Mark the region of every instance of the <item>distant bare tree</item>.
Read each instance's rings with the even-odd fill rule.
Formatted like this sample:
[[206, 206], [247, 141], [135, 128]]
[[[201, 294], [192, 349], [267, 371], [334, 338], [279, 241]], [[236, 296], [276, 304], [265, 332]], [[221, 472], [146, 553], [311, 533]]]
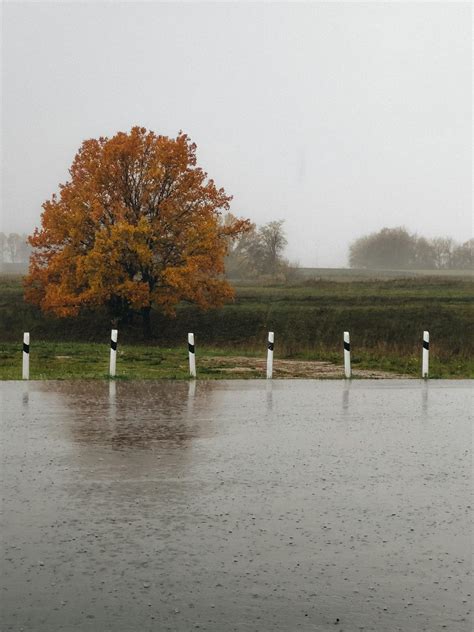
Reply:
[[4, 262], [6, 257], [7, 251], [7, 237], [5, 233], [1, 232], [0, 233], [0, 262]]
[[[228, 251], [225, 262], [226, 273], [231, 277], [238, 278], [244, 278], [254, 276], [254, 266], [255, 250], [258, 246], [258, 239], [256, 225], [251, 223], [248, 230], [235, 240], [229, 240], [228, 247]], [[225, 215], [223, 222], [224, 226], [229, 222], [235, 221], [234, 216], [230, 213]]]
[[282, 255], [288, 242], [285, 235], [283, 227], [284, 220], [270, 222], [259, 229], [259, 234], [261, 249], [261, 268], [263, 273], [275, 276], [279, 271], [283, 259]]
[[453, 239], [448, 237], [439, 237], [431, 240], [434, 254], [434, 264], [437, 269], [447, 269], [452, 267], [453, 255], [455, 244]]
[[227, 273], [231, 276], [242, 277], [275, 276], [288, 268], [288, 263], [282, 256], [287, 243], [283, 227], [283, 220], [270, 222], [258, 228], [255, 224], [251, 225], [250, 230], [244, 234], [230, 246], [226, 264]]
[[31, 248], [27, 241], [27, 234], [9, 233], [8, 235], [2, 232], [0, 235], [0, 262], [19, 263], [28, 263], [31, 252]]
[[28, 241], [28, 236], [25, 234], [21, 234], [17, 249], [17, 257], [19, 262], [24, 263], [28, 263], [32, 250], [32, 249]]
[[7, 249], [9, 261], [13, 263], [17, 261], [17, 254], [18, 246], [20, 238], [17, 233], [9, 233], [7, 237]]
[[470, 239], [462, 244], [455, 247], [452, 254], [452, 259], [453, 267], [457, 269], [474, 269], [474, 239]]

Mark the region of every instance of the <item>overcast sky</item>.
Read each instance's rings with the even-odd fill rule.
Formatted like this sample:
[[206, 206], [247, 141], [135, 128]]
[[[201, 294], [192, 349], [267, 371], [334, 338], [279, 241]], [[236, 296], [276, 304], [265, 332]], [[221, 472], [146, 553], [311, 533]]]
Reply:
[[231, 211], [260, 223], [284, 218], [289, 242], [288, 256], [306, 266], [344, 266], [349, 242], [359, 235], [385, 227], [402, 225], [427, 237], [445, 233], [464, 241], [472, 236], [472, 121], [471, 3], [201, 3], [3, 2], [2, 45], [2, 231], [30, 232], [40, 221], [41, 205], [66, 179], [73, 156], [84, 139], [129, 130], [135, 123], [169, 136], [183, 129], [198, 145], [198, 162], [234, 199]]

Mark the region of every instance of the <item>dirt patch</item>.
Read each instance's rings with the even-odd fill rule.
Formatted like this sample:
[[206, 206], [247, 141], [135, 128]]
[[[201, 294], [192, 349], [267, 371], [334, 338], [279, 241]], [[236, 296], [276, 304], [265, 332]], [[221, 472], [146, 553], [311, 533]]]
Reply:
[[[278, 378], [341, 378], [345, 375], [343, 365], [338, 365], [325, 361], [312, 361], [275, 359], [273, 366], [273, 377]], [[228, 358], [218, 357], [209, 357], [200, 359], [200, 365], [210, 373], [231, 374], [235, 376], [240, 374], [244, 377], [257, 377], [264, 376], [266, 371], [266, 360], [264, 359], [242, 356], [233, 356]], [[378, 370], [353, 369], [353, 376], [361, 378], [382, 379], [405, 379], [412, 376]]]

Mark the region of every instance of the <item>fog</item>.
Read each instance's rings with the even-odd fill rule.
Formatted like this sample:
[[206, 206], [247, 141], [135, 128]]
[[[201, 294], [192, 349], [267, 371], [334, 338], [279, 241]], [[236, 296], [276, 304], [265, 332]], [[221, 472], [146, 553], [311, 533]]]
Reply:
[[182, 3], [6, 3], [2, 6], [2, 231], [30, 232], [40, 222], [41, 204], [66, 180], [72, 159], [83, 139], [127, 131], [135, 123], [169, 136], [183, 129], [198, 145], [198, 162], [233, 198], [232, 213], [248, 217], [259, 224], [284, 218], [289, 243], [286, 256], [306, 266], [345, 266], [349, 242], [358, 236], [388, 226], [404, 225], [410, 230], [430, 237], [447, 234], [462, 242], [472, 236], [472, 98], [471, 3]]

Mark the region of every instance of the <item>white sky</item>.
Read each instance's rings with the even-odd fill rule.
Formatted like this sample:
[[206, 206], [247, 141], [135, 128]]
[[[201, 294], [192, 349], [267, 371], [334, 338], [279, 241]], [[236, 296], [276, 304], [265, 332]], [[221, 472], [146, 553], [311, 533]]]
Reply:
[[198, 162], [234, 199], [231, 211], [260, 223], [284, 218], [289, 241], [288, 257], [308, 266], [344, 266], [349, 242], [359, 235], [388, 226], [405, 225], [408, 229], [429, 236], [448, 234], [462, 241], [472, 236], [472, 24], [470, 3], [371, 3], [222, 3], [4, 2], [2, 8], [2, 210], [0, 230], [30, 232], [39, 222], [42, 204], [67, 177], [72, 158], [84, 139], [127, 130], [136, 123], [163, 134], [174, 135], [182, 128], [198, 145]]

